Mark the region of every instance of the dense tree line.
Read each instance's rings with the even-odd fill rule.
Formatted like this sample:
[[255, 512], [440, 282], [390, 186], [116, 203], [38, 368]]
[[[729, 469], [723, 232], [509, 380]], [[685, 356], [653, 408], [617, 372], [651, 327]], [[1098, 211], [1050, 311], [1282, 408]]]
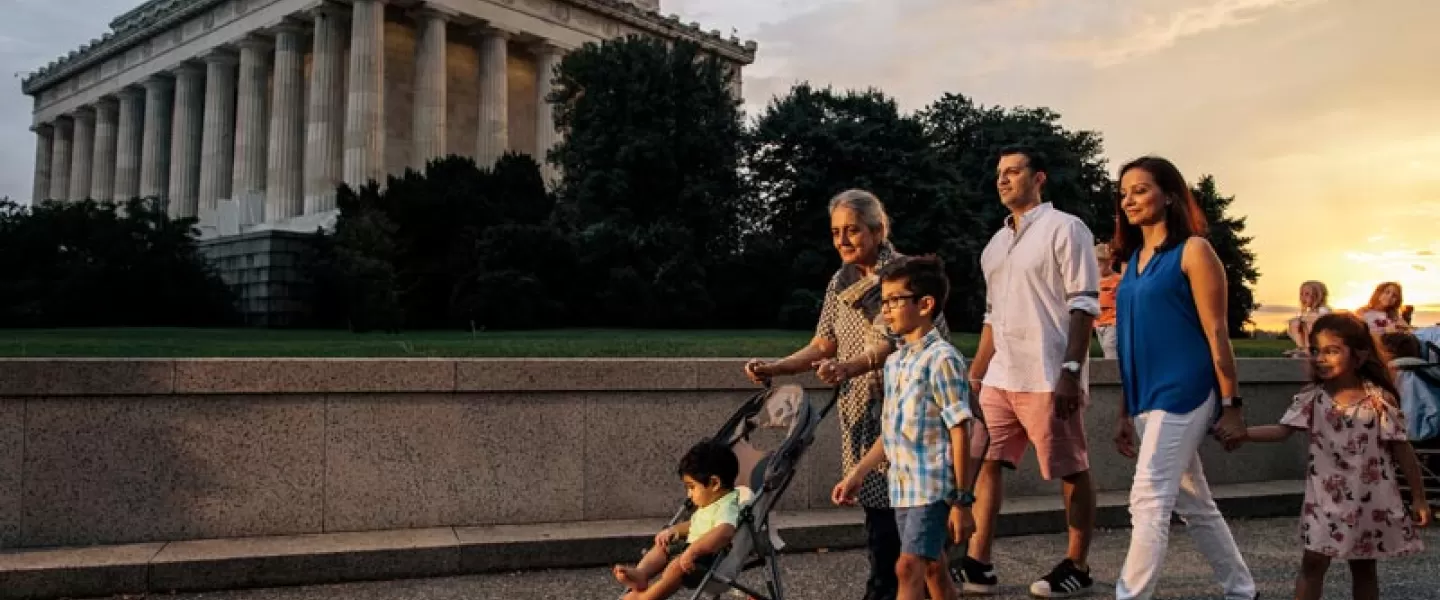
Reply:
[[[871, 190], [885, 202], [893, 220], [892, 240], [903, 253], [937, 252], [946, 259], [954, 288], [946, 313], [957, 330], [977, 330], [984, 305], [977, 255], [1006, 216], [994, 187], [996, 152], [1006, 145], [1024, 143], [1044, 151], [1052, 166], [1044, 198], [1085, 220], [1100, 241], [1112, 235], [1116, 193], [1098, 132], [1066, 130], [1050, 109], [986, 107], [960, 94], [947, 94], [911, 114], [878, 89], [841, 91], [801, 83], [773, 100], [748, 125], [734, 96], [728, 68], [693, 44], [630, 37], [592, 44], [568, 54], [557, 69], [552, 101], [563, 140], [546, 158], [510, 154], [489, 166], [456, 155], [358, 189], [341, 187], [336, 230], [316, 233], [315, 251], [303, 265], [313, 280], [313, 325], [360, 330], [522, 328], [575, 326], [813, 328], [827, 280], [839, 265], [828, 231], [827, 202], [848, 187]], [[1231, 276], [1231, 332], [1240, 334], [1256, 306], [1250, 289], [1257, 277], [1242, 220], [1231, 217], [1212, 177], [1204, 176], [1195, 191], [1213, 226], [1211, 237]], [[538, 160], [552, 160], [564, 175], [554, 190], [545, 188]], [[166, 237], [186, 265], [191, 249]]]
[[197, 250], [193, 219], [171, 219], [156, 203], [136, 200], [121, 205], [92, 202], [46, 202], [24, 207], [8, 200], [0, 200], [0, 261], [6, 271], [0, 279], [0, 327], [163, 326], [225, 325], [238, 323], [234, 295]]

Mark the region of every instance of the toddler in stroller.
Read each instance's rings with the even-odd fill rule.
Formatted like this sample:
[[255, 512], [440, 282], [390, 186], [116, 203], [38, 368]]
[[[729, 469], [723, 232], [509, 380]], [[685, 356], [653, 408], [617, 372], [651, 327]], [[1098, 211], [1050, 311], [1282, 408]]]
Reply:
[[[681, 462], [680, 473], [687, 486], [687, 498], [635, 567], [615, 566], [614, 577], [629, 589], [622, 600], [655, 600], [667, 598], [683, 587], [695, 590], [691, 600], [719, 598], [727, 592], [739, 592], [757, 600], [784, 600], [777, 553], [785, 546], [770, 523], [772, 511], [795, 477], [797, 464], [813, 442], [816, 429], [835, 404], [840, 387], [835, 387], [826, 406], [816, 411], [799, 385], [773, 387], [768, 386], [745, 402], [710, 439], [696, 446]], [[757, 449], [751, 433], [763, 429], [784, 431], [784, 436], [772, 451]], [[764, 566], [765, 593], [737, 581], [742, 572]], [[657, 573], [661, 579], [650, 582]], [[685, 541], [675, 543], [682, 534]]]
[[[679, 471], [685, 486], [688, 501], [697, 507], [690, 519], [664, 528], [656, 536], [652, 547], [635, 567], [615, 566], [615, 578], [632, 590], [624, 598], [630, 600], [667, 598], [682, 586], [698, 587], [705, 571], [712, 566], [716, 554], [729, 545], [734, 536], [739, 518], [739, 500], [734, 485], [739, 468], [735, 454], [728, 445], [707, 440], [693, 446], [680, 462]], [[649, 580], [662, 570], [662, 578], [651, 588]]]
[[1432, 505], [1440, 506], [1440, 344], [1440, 328], [1429, 328], [1434, 331], [1418, 330], [1414, 334], [1407, 332], [1384, 333], [1380, 339], [1389, 359], [1389, 363], [1400, 397], [1402, 412], [1405, 416], [1408, 437], [1417, 456], [1428, 498], [1432, 498]]

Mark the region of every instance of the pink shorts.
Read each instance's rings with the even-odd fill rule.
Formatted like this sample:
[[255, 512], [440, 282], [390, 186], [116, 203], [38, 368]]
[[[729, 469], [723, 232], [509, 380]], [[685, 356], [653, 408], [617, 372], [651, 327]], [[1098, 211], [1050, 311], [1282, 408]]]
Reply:
[[1088, 470], [1088, 450], [1083, 417], [1085, 408], [1088, 404], [1088, 394], [1082, 392], [1080, 409], [1063, 421], [1054, 415], [1053, 394], [1046, 392], [1013, 392], [986, 386], [981, 389], [979, 400], [990, 438], [990, 444], [985, 460], [1002, 462], [1011, 468], [1016, 468], [1023, 457], [1028, 442], [1034, 444], [1042, 478], [1046, 480], [1065, 477]]

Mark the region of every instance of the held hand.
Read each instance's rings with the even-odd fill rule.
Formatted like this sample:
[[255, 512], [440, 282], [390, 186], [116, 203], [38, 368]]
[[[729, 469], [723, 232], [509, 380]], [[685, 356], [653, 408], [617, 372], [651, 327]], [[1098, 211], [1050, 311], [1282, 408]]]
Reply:
[[1118, 422], [1117, 431], [1114, 440], [1117, 450], [1121, 455], [1131, 459], [1137, 458], [1138, 454], [1137, 438], [1135, 429], [1133, 423], [1127, 418], [1123, 418]]
[[1216, 439], [1222, 442], [1227, 451], [1232, 451], [1240, 447], [1244, 442], [1248, 441], [1248, 431], [1242, 415], [1238, 409], [1224, 409], [1223, 413], [1213, 430]]
[[1432, 520], [1433, 515], [1431, 507], [1425, 502], [1418, 502], [1414, 504], [1413, 511], [1415, 514], [1415, 522], [1418, 528], [1427, 528]]
[[1055, 411], [1056, 416], [1063, 420], [1067, 420], [1078, 411], [1080, 404], [1080, 396], [1079, 375], [1063, 370], [1054, 391]]
[[744, 370], [747, 377], [754, 383], [762, 385], [767, 384], [772, 376], [770, 369], [770, 365], [757, 359], [752, 359], [745, 364]]
[[958, 546], [966, 544], [975, 531], [975, 525], [970, 507], [952, 506], [948, 524], [948, 532], [953, 543]]
[[971, 376], [969, 383], [972, 403], [978, 404], [982, 386], [982, 378]]
[[833, 359], [824, 359], [811, 364], [816, 370], [817, 377], [829, 385], [836, 385], [852, 376], [843, 362]]
[[853, 476], [848, 476], [838, 483], [832, 490], [832, 502], [837, 505], [844, 506], [854, 505], [856, 502], [856, 494], [860, 486], [861, 481]]

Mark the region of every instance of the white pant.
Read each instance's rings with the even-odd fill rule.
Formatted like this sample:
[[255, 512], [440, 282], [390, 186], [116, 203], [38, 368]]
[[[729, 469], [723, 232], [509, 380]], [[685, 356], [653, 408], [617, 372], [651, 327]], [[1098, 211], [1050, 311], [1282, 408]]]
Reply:
[[1117, 340], [1117, 334], [1115, 326], [1111, 325], [1096, 326], [1096, 334], [1101, 346], [1102, 352], [1103, 359], [1114, 359], [1118, 358]]
[[1204, 475], [1198, 448], [1207, 436], [1219, 403], [1213, 393], [1205, 403], [1189, 414], [1174, 414], [1156, 410], [1141, 414], [1135, 419], [1139, 443], [1137, 466], [1130, 497], [1130, 510], [1133, 528], [1129, 549], [1116, 586], [1116, 599], [1152, 599], [1167, 549], [1172, 511], [1181, 517], [1200, 552], [1210, 564], [1228, 600], [1252, 600], [1256, 593], [1255, 583], [1212, 496]]

